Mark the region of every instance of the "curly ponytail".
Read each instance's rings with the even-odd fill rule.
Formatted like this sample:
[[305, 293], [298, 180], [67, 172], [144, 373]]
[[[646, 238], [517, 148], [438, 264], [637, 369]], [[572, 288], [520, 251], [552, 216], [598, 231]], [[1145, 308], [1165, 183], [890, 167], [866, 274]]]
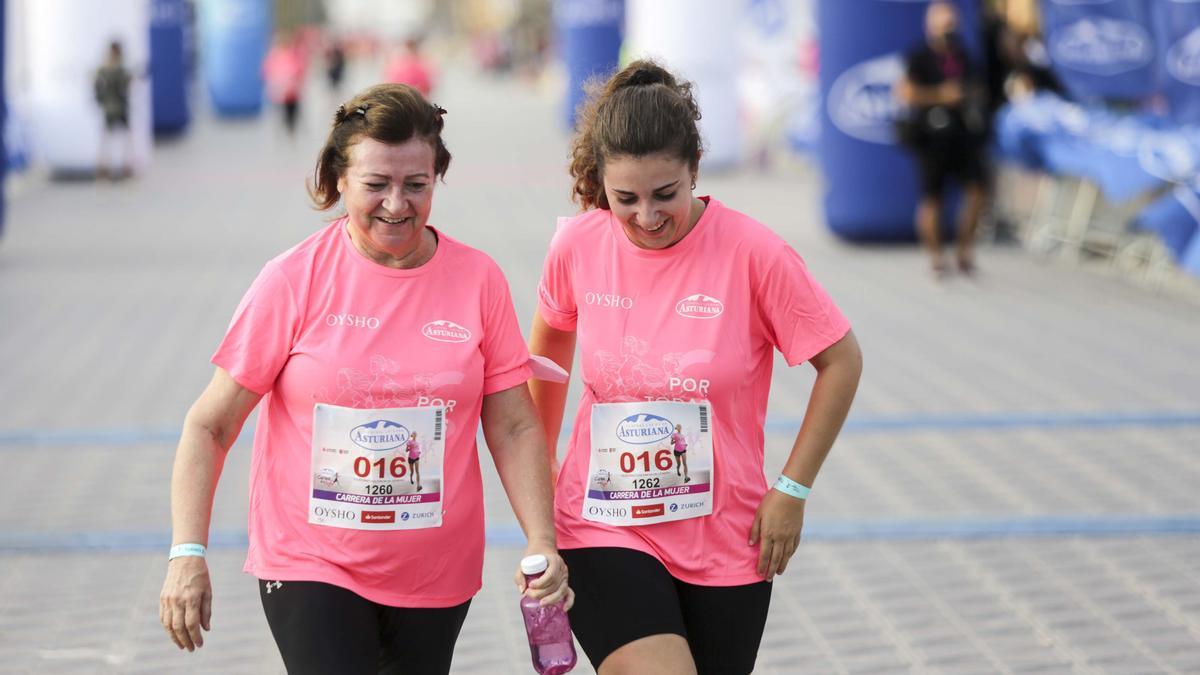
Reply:
[[680, 80], [653, 60], [637, 60], [604, 82], [593, 82], [588, 85], [588, 97], [579, 110], [577, 132], [572, 142], [570, 172], [573, 178], [572, 197], [584, 209], [609, 207], [603, 184], [603, 164], [606, 159], [623, 156], [640, 157], [664, 152], [687, 162], [694, 173], [697, 169], [702, 145], [697, 123], [702, 116], [693, 96], [691, 83]]

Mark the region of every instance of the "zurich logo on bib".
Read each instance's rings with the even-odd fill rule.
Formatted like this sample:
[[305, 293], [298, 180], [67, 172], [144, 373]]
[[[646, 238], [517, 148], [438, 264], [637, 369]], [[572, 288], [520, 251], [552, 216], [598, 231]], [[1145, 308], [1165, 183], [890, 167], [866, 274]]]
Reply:
[[1100, 17], [1089, 17], [1080, 20], [1054, 33], [1050, 39], [1050, 52], [1053, 60], [1069, 68], [1097, 75], [1113, 75], [1137, 69], [1149, 63], [1153, 57], [1152, 42], [1146, 30], [1136, 23]]
[[904, 72], [903, 59], [899, 53], [890, 53], [860, 63], [843, 72], [834, 82], [829, 92], [827, 105], [830, 119], [837, 128], [847, 135], [860, 140], [886, 145], [896, 143], [893, 128], [899, 109], [892, 90], [894, 84]]
[[385, 451], [394, 449], [406, 443], [410, 435], [410, 431], [403, 425], [386, 420], [379, 420], [354, 427], [350, 433], [350, 440], [364, 449], [375, 451]]
[[1193, 85], [1200, 86], [1200, 28], [1196, 28], [1172, 46], [1167, 52], [1166, 67], [1171, 76], [1180, 81]]
[[674, 430], [674, 423], [660, 416], [649, 414], [636, 414], [625, 418], [617, 425], [616, 434], [619, 439], [625, 442], [635, 444], [648, 444], [658, 442], [669, 438]]

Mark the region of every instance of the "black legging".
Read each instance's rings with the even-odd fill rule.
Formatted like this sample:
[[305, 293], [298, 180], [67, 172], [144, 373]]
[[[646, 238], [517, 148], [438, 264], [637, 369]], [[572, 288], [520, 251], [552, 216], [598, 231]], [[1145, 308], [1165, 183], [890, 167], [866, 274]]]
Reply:
[[377, 604], [341, 587], [319, 582], [258, 580], [260, 595], [269, 626], [290, 675], [340, 673], [352, 674], [444, 675], [450, 671], [454, 648], [471, 601], [450, 608], [401, 608]]

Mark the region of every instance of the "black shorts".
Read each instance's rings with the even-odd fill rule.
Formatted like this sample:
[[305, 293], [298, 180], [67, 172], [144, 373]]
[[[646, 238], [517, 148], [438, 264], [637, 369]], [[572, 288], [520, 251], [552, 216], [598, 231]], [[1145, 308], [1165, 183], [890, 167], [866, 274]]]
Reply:
[[747, 585], [726, 587], [693, 585], [673, 578], [662, 563], [646, 553], [620, 547], [599, 547], [559, 551], [569, 568], [571, 586], [577, 597], [569, 615], [573, 630], [594, 668], [599, 668], [605, 658], [624, 645], [650, 635], [673, 634], [682, 636], [687, 640], [699, 673], [703, 675], [744, 675], [753, 671], [765, 624], [771, 596], [771, 584], [765, 581]]
[[954, 179], [963, 185], [984, 183], [986, 172], [983, 149], [976, 143], [964, 138], [956, 141], [933, 142], [917, 150], [921, 182], [921, 195], [927, 197], [943, 196], [948, 179]]
[[267, 621], [289, 674], [371, 673], [444, 675], [449, 672], [455, 645], [471, 601], [450, 608], [398, 608], [372, 602], [344, 588], [320, 582], [259, 580], [258, 585]]

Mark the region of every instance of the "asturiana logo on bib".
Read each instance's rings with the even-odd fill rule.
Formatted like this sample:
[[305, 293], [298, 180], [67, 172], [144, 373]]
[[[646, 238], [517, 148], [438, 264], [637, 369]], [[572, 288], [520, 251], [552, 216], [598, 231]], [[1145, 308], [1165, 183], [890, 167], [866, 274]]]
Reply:
[[1050, 47], [1052, 59], [1070, 68], [1097, 75], [1113, 75], [1139, 68], [1150, 62], [1153, 57], [1151, 40], [1145, 29], [1136, 23], [1099, 17], [1089, 17], [1078, 21], [1058, 31], [1051, 36]]
[[680, 315], [688, 318], [707, 319], [715, 318], [720, 315], [724, 309], [723, 303], [715, 298], [701, 294], [694, 294], [680, 300], [677, 304], [675, 310]]
[[401, 424], [385, 420], [378, 420], [373, 422], [360, 425], [352, 429], [350, 433], [350, 440], [366, 450], [383, 451], [394, 449], [406, 443], [411, 432]]
[[617, 426], [616, 435], [622, 441], [634, 444], [648, 444], [668, 439], [674, 430], [674, 424], [665, 418], [650, 414], [640, 413], [625, 418]]
[[466, 328], [453, 322], [446, 320], [437, 320], [425, 324], [422, 329], [422, 334], [429, 339], [442, 342], [459, 343], [468, 341], [471, 337], [471, 332]]
[[1166, 58], [1166, 67], [1172, 77], [1188, 84], [1200, 86], [1200, 28], [1196, 28], [1172, 46], [1168, 51]]

